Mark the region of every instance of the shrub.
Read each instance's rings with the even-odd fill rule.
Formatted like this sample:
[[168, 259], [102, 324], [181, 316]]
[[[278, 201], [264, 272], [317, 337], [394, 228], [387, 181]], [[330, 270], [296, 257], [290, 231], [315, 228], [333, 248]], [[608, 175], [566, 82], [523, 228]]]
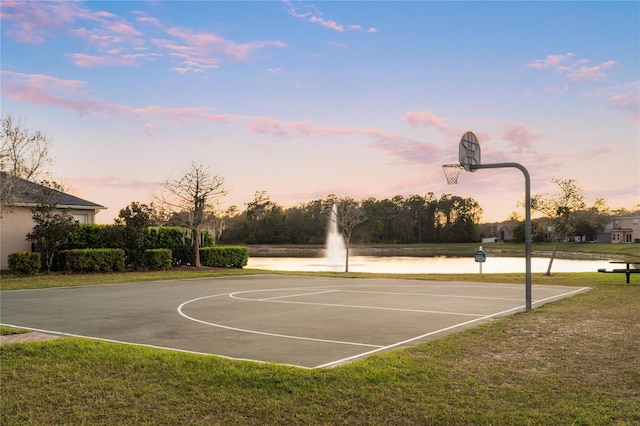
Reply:
[[148, 248], [161, 248], [170, 249], [172, 253], [172, 265], [175, 266], [185, 265], [193, 263], [193, 254], [191, 233], [187, 228], [169, 227], [157, 227], [153, 228], [148, 228], [147, 231], [145, 246]]
[[142, 261], [143, 266], [152, 269], [166, 269], [172, 267], [172, 251], [168, 249], [148, 249], [144, 251]]
[[8, 255], [8, 263], [9, 269], [18, 274], [35, 274], [40, 270], [41, 264], [41, 258], [40, 253], [34, 252], [16, 252]]
[[238, 247], [229, 246], [225, 247], [206, 247], [200, 249], [200, 258], [202, 266], [237, 268], [241, 268], [247, 265], [249, 256], [249, 252], [247, 247]]
[[65, 250], [60, 252], [60, 265], [63, 270], [69, 272], [120, 271], [124, 269], [125, 263], [125, 257], [124, 250], [120, 249], [75, 249], [71, 250]]

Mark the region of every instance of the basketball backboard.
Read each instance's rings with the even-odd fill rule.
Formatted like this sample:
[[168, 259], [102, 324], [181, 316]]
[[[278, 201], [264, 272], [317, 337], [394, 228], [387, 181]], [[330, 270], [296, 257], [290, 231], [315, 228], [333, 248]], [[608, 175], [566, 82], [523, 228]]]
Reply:
[[461, 166], [467, 171], [475, 172], [475, 169], [472, 169], [472, 166], [481, 164], [481, 152], [479, 143], [477, 138], [473, 132], [469, 131], [462, 136], [459, 145], [459, 161]]

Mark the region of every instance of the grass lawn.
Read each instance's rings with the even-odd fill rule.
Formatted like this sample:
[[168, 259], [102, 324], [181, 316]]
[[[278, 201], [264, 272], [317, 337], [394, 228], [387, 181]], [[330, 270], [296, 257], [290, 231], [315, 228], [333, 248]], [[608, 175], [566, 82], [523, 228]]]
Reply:
[[[494, 424], [505, 425], [539, 424], [640, 425], [640, 275], [631, 276], [631, 285], [625, 285], [623, 274], [573, 273], [546, 277], [534, 274], [532, 283], [589, 286], [594, 289], [528, 312], [501, 318], [475, 328], [406, 349], [392, 351], [333, 368], [312, 370], [269, 364], [262, 364], [74, 338], [61, 338], [50, 341], [0, 345], [0, 423], [4, 425], [41, 424], [109, 424], [332, 425]], [[134, 273], [125, 274], [67, 275], [2, 279], [2, 290], [171, 278], [180, 278], [175, 271], [156, 276]], [[524, 282], [523, 274], [415, 275], [406, 278], [506, 282]], [[200, 276], [230, 272], [212, 270], [188, 273]], [[366, 274], [347, 274], [351, 276], [374, 276]]]

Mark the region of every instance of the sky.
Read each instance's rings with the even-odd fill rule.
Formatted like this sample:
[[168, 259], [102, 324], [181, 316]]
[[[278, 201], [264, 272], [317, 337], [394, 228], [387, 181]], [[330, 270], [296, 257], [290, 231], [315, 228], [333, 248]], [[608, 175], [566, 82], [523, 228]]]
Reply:
[[467, 130], [478, 135], [483, 164], [516, 162], [529, 170], [532, 194], [558, 192], [552, 179], [574, 179], [589, 205], [602, 197], [611, 208], [631, 208], [640, 202], [640, 2], [603, 2], [323, 1], [77, 1], [1, 1], [1, 113], [21, 118], [25, 128], [42, 131], [52, 140], [53, 176], [69, 187], [72, 194], [108, 207], [97, 215], [97, 223], [109, 223], [131, 202], [151, 203], [165, 181], [182, 176], [195, 162], [224, 179], [227, 195], [218, 200], [220, 210], [235, 205], [242, 211], [260, 190], [284, 208], [333, 195], [358, 199], [447, 193], [475, 199], [483, 209], [482, 222], [506, 220], [514, 211], [523, 215], [524, 175], [514, 167], [462, 172], [456, 185], [447, 185], [441, 166], [458, 162], [459, 140]]

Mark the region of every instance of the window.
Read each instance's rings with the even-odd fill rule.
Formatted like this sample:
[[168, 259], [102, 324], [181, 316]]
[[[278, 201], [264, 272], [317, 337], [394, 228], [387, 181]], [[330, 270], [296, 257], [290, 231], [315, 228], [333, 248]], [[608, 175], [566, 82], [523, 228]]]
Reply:
[[88, 222], [88, 215], [86, 214], [74, 214], [72, 215], [74, 220], [75, 221], [80, 224], [87, 224]]
[[639, 222], [639, 219], [634, 219], [633, 222], [633, 226], [635, 226], [633, 227], [638, 226]]

